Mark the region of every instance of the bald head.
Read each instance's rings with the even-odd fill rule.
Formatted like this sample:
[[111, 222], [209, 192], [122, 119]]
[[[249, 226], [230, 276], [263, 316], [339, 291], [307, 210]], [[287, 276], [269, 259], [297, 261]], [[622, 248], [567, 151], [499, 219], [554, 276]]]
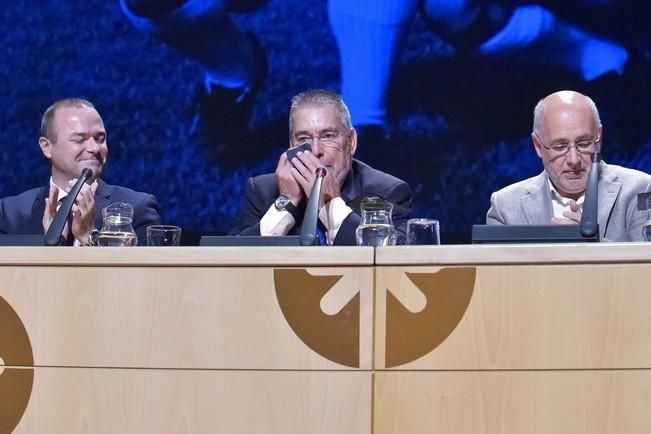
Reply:
[[587, 96], [575, 91], [567, 90], [563, 90], [551, 94], [539, 101], [535, 107], [534, 112], [533, 132], [540, 137], [545, 129], [546, 118], [549, 118], [548, 114], [564, 116], [571, 112], [580, 112], [589, 113], [593, 120], [593, 125], [595, 129], [599, 129], [601, 125], [600, 117], [596, 106], [592, 99]]
[[[561, 91], [552, 94], [541, 100], [537, 105], [534, 111], [534, 130], [532, 134], [532, 140], [536, 153], [541, 159], [549, 179], [561, 196], [577, 200], [585, 191], [588, 171], [591, 161], [592, 152], [601, 150], [601, 138], [602, 130], [598, 112], [594, 103], [589, 97], [573, 91]], [[578, 144], [584, 145], [579, 148]]]

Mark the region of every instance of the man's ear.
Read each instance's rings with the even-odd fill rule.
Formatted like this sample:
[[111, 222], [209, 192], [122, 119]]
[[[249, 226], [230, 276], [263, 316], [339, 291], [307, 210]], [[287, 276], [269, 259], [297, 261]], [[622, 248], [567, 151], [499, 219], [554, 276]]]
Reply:
[[355, 129], [353, 128], [352, 127], [350, 132], [351, 150], [351, 156], [353, 156], [355, 154], [357, 145], [357, 134]]
[[532, 142], [535, 150], [538, 157], [542, 159], [542, 152], [541, 147], [542, 149], [542, 144], [539, 139], [537, 135], [533, 132], [531, 135]]
[[51, 148], [52, 144], [51, 143], [46, 137], [41, 136], [39, 139], [38, 143], [41, 150], [43, 154], [47, 159], [51, 159]]

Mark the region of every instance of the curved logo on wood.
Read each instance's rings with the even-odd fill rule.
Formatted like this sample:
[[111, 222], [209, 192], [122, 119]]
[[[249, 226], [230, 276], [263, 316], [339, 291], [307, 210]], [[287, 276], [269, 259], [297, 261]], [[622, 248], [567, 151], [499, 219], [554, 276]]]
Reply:
[[331, 361], [352, 367], [359, 367], [360, 363], [359, 353], [360, 337], [360, 296], [359, 292], [347, 303], [341, 311], [334, 315], [328, 315], [321, 310], [320, 303], [323, 297], [342, 277], [341, 275], [331, 276], [313, 276], [303, 269], [276, 269], [274, 273], [274, 280], [277, 298], [282, 312], [293, 331], [306, 345], [319, 354]]
[[386, 367], [393, 367], [413, 361], [425, 355], [437, 347], [447, 338], [460, 322], [469, 304], [474, 288], [476, 272], [476, 268], [447, 268], [434, 273], [405, 273], [411, 282], [422, 291], [426, 298], [426, 306], [421, 312], [413, 313], [407, 310], [390, 291], [386, 291], [386, 346], [385, 361]]
[[0, 296], [0, 357], [4, 362], [4, 366], [20, 366], [20, 368], [5, 368], [0, 375], [0, 433], [10, 433], [17, 426], [27, 407], [31, 395], [34, 375], [33, 364], [33, 353], [28, 334], [22, 322], [15, 311], [4, 299]]

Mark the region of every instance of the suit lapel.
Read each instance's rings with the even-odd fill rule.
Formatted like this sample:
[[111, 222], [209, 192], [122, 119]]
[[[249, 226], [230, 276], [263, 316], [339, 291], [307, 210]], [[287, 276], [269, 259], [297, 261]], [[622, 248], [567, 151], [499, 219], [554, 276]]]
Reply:
[[43, 225], [42, 221], [45, 208], [45, 200], [49, 194], [49, 185], [40, 189], [39, 189], [34, 199], [32, 206], [32, 211], [30, 214], [30, 220], [29, 225], [30, 231], [36, 231], [33, 233], [43, 233]]
[[355, 210], [359, 210], [363, 194], [361, 182], [361, 177], [356, 176], [356, 162], [354, 159], [351, 168], [343, 185], [341, 195], [342, 198], [349, 207]]
[[[553, 215], [550, 195], [548, 191], [548, 185], [547, 178], [544, 172], [532, 180], [530, 184], [525, 187], [525, 193], [521, 199], [522, 207], [528, 224], [549, 224]], [[601, 168], [602, 174], [599, 181], [598, 199], [599, 203], [598, 218], [601, 227], [600, 230], [602, 237], [606, 231], [607, 226], [613, 207], [621, 188], [621, 183], [614, 177], [608, 173], [607, 165], [603, 162]]]
[[102, 212], [104, 208], [110, 204], [112, 190], [111, 186], [107, 184], [100, 179], [97, 179], [98, 187], [96, 192], [95, 201], [95, 205], [96, 213], [94, 222], [97, 229], [101, 228], [103, 224], [103, 217]]
[[548, 189], [547, 174], [543, 172], [533, 179], [529, 184], [525, 186], [525, 192], [521, 199], [521, 205], [527, 224], [533, 225], [544, 224], [550, 224], [552, 216], [552, 209], [551, 198]]
[[600, 177], [598, 189], [598, 220], [600, 224], [600, 228], [601, 236], [603, 237], [606, 231], [608, 223], [613, 207], [621, 188], [621, 182], [618, 181], [617, 177], [608, 173], [607, 165], [602, 162], [601, 170], [602, 176]]

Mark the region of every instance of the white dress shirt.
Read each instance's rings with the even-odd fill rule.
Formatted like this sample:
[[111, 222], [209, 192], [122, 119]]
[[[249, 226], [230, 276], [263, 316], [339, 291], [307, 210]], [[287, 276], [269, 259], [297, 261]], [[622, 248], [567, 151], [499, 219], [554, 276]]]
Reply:
[[[548, 185], [549, 185], [552, 202], [553, 212], [553, 216], [557, 218], [567, 218], [562, 214], [566, 211], [571, 211], [570, 204], [571, 199], [562, 196], [555, 188], [548, 178]], [[585, 192], [575, 201], [582, 211], [583, 204], [585, 197]]]
[[[333, 245], [336, 236], [344, 220], [353, 212], [352, 208], [348, 207], [341, 197], [333, 198], [333, 199], [319, 209], [319, 219], [326, 228], [326, 238], [328, 245]], [[273, 203], [260, 221], [260, 234], [263, 236], [276, 236], [287, 235], [295, 223], [294, 217], [287, 211], [278, 211]]]

